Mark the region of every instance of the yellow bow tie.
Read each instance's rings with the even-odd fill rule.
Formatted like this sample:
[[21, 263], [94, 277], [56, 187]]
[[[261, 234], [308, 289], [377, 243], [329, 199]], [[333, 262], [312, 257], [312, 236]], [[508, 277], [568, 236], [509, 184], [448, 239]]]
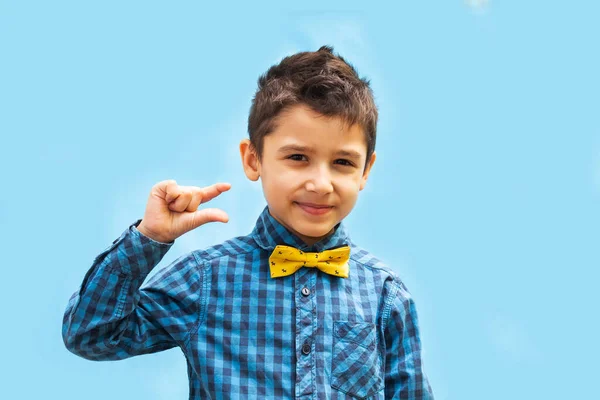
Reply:
[[348, 262], [350, 253], [350, 247], [346, 246], [330, 250], [326, 250], [321, 252], [304, 252], [293, 247], [282, 245], [276, 246], [269, 259], [270, 269], [272, 278], [287, 276], [292, 274], [302, 267], [315, 267], [328, 274], [340, 277], [347, 278], [349, 274]]

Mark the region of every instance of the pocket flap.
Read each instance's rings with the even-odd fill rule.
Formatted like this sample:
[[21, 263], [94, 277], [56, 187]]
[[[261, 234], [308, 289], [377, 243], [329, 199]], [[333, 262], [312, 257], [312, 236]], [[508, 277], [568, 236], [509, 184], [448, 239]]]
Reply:
[[376, 339], [376, 329], [375, 324], [366, 322], [336, 321], [334, 321], [334, 332], [336, 336], [342, 339], [354, 342], [368, 348], [372, 347]]

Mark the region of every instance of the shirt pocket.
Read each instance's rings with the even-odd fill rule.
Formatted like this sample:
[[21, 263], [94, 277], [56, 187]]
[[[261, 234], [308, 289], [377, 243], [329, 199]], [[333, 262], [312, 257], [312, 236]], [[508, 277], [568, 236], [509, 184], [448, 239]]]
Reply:
[[381, 369], [381, 360], [378, 352], [376, 324], [364, 322], [334, 321], [334, 329], [331, 372], [331, 387], [359, 399], [363, 399], [378, 392], [382, 389], [384, 382]]

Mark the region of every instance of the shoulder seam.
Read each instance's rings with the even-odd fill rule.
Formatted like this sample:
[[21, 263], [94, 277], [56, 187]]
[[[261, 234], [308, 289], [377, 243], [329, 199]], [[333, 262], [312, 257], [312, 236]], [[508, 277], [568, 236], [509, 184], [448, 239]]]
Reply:
[[[206, 262], [211, 261], [218, 258], [230, 255], [232, 255], [228, 253], [224, 253], [220, 251], [216, 254], [203, 259], [199, 258], [199, 254], [202, 253], [209, 254], [207, 250], [211, 248], [203, 249], [191, 251], [199, 264], [203, 264]], [[250, 253], [260, 248], [256, 247], [251, 248], [251, 249], [237, 253], [237, 252], [233, 254], [237, 255], [241, 255]], [[230, 239], [222, 243], [230, 242]], [[249, 237], [247, 236], [240, 236], [243, 237]], [[251, 239], [254, 240], [254, 238]]]
[[401, 288], [399, 283], [395, 281], [391, 281], [393, 289], [390, 292], [386, 300], [383, 312], [382, 313], [382, 326], [386, 328], [389, 318], [389, 317], [394, 299]]
[[[215, 259], [221, 258], [223, 257], [230, 256], [233, 254], [223, 253], [217, 254], [204, 259], [200, 259], [198, 253], [206, 252], [206, 250], [197, 250], [192, 252], [193, 253], [196, 260], [199, 264], [204, 264]], [[251, 250], [244, 251], [237, 253], [236, 252], [234, 256], [247, 254], [257, 250], [259, 249], [249, 249]]]
[[396, 275], [392, 269], [386, 264], [382, 262], [378, 259], [375, 259], [382, 265], [378, 267], [374, 265], [368, 265], [364, 262], [363, 262], [352, 256], [349, 258], [362, 266], [371, 270], [383, 271], [387, 273], [388, 273], [389, 277], [390, 275], [395, 282], [396, 280]]

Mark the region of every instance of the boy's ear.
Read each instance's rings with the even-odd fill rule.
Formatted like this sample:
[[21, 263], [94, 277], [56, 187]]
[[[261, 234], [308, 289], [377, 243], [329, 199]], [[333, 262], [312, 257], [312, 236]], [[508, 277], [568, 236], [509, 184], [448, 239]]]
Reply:
[[376, 157], [376, 152], [374, 151], [371, 156], [370, 160], [367, 164], [362, 177], [361, 179], [360, 188], [359, 190], [363, 190], [365, 186], [371, 169], [375, 161]]
[[252, 181], [257, 181], [260, 175], [258, 157], [254, 148], [251, 144], [250, 139], [243, 139], [240, 143], [240, 153], [245, 174]]

